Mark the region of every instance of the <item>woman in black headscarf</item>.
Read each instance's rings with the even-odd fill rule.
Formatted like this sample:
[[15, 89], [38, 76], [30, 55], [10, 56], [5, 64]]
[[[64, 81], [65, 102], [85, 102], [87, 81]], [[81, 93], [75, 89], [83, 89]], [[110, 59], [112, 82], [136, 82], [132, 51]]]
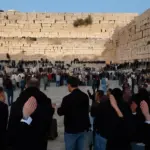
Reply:
[[111, 123], [112, 129], [111, 134], [108, 139], [107, 144], [107, 150], [130, 150], [131, 148], [130, 144], [132, 132], [133, 132], [132, 119], [132, 114], [129, 107], [128, 106], [124, 101], [123, 98], [123, 93], [120, 89], [116, 88], [113, 91], [112, 89], [112, 94], [110, 97], [110, 103], [113, 109], [111, 115]]
[[145, 131], [145, 118], [142, 112], [140, 107], [141, 103], [144, 100], [148, 105], [150, 109], [150, 104], [149, 93], [145, 90], [147, 89], [141, 88], [138, 93], [132, 96], [131, 101], [131, 105], [130, 105], [133, 115], [134, 124], [135, 132], [132, 139], [133, 143], [133, 147], [137, 147], [137, 143], [144, 143], [146, 145], [145, 148], [146, 149], [150, 149], [150, 136], [147, 136], [144, 131]]

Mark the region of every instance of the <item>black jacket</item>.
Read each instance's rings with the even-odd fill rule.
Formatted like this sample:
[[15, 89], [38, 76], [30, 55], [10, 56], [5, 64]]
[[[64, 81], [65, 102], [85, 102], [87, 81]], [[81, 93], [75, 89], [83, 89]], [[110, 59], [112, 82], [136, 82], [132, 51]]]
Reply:
[[8, 106], [4, 103], [0, 101], [0, 149], [5, 150], [6, 148], [6, 130], [7, 126], [8, 114]]
[[99, 104], [93, 104], [92, 108], [91, 109], [91, 115], [95, 118], [94, 123], [94, 127], [97, 133], [108, 140], [107, 143], [107, 150], [129, 150], [130, 148], [130, 143], [131, 137], [133, 130], [134, 126], [132, 123], [132, 114], [129, 109], [127, 105], [123, 104], [123, 105], [119, 107], [124, 115], [124, 118], [119, 118], [117, 114], [110, 104], [110, 101], [104, 101], [106, 102], [102, 102]]
[[143, 133], [143, 142], [146, 146], [145, 145], [145, 150], [150, 150], [150, 124], [144, 123], [143, 127], [143, 131], [141, 130], [142, 135]]
[[135, 132], [133, 136], [132, 141], [136, 143], [144, 143], [145, 145], [145, 150], [150, 150], [150, 124], [145, 123], [145, 120], [143, 115], [142, 117], [142, 113], [138, 113], [135, 115], [133, 115], [133, 117], [135, 128]]
[[[33, 88], [29, 88], [22, 92], [22, 93], [17, 100], [17, 101], [12, 104], [9, 121], [8, 128], [8, 146], [12, 148], [12, 150], [32, 150], [34, 149], [45, 150], [47, 149], [47, 145], [48, 135], [49, 129], [52, 121], [52, 117], [54, 112], [54, 110], [52, 107], [51, 100], [43, 93], [39, 90], [39, 89], [31, 87]], [[31, 125], [28, 125], [19, 121], [23, 118], [22, 113], [22, 109], [25, 103], [28, 99], [28, 98], [32, 96], [34, 96], [37, 100], [38, 105], [36, 111], [32, 114], [31, 118], [33, 119]]]
[[65, 97], [64, 97], [60, 108], [58, 108], [58, 115], [63, 116], [64, 114], [64, 120], [65, 132], [70, 133], [77, 133], [84, 132], [84, 131], [89, 129], [90, 125], [89, 116], [89, 99], [87, 95], [78, 89], [75, 89], [74, 91]]
[[107, 130], [111, 129], [109, 128], [109, 124], [110, 120], [109, 121], [110, 116], [110, 112], [109, 108], [110, 108], [108, 103], [98, 103], [94, 102], [92, 105], [91, 110], [91, 116], [94, 117], [94, 130], [100, 134], [101, 134], [102, 137], [107, 138], [108, 138], [108, 133], [109, 133], [111, 132]]

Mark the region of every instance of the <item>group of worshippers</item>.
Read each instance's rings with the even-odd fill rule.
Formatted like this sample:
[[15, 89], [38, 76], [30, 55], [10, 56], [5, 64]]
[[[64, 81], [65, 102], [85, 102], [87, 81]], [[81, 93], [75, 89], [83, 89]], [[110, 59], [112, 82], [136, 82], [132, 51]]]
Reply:
[[1, 86], [0, 91], [0, 120], [1, 118], [0, 127], [0, 149], [3, 150], [31, 150], [35, 149], [40, 150], [46, 150], [47, 146], [48, 132], [52, 121], [52, 117], [54, 112], [54, 108], [52, 106], [51, 99], [47, 97], [44, 93], [39, 90], [39, 84], [40, 86], [38, 79], [34, 78], [29, 78], [31, 79], [27, 81], [26, 85], [26, 89], [21, 93], [17, 99], [11, 106], [10, 114], [8, 117], [8, 107], [6, 103], [6, 100], [3, 88]]
[[[94, 147], [94, 150], [149, 150], [150, 148], [150, 94], [145, 87], [140, 88], [136, 94], [133, 94], [125, 100], [123, 96], [123, 91], [118, 88], [108, 90], [106, 95], [103, 90], [94, 90], [92, 95], [88, 89], [88, 95], [84, 93], [78, 88], [77, 79], [73, 78], [69, 83], [68, 88], [71, 93], [65, 97], [63, 99], [61, 106], [57, 111], [60, 116], [64, 116], [65, 138], [65, 142], [66, 150], [83, 150], [88, 149], [92, 150]], [[92, 106], [89, 105], [89, 97], [92, 101]]]
[[[7, 150], [31, 150], [35, 149], [40, 150], [47, 150], [48, 137], [49, 129], [50, 129], [54, 112], [56, 109], [59, 116], [64, 116], [64, 134], [65, 150], [85, 150], [94, 148], [94, 150], [129, 150], [144, 149], [149, 150], [150, 146], [150, 100], [148, 91], [144, 88], [140, 88], [137, 94], [133, 94], [126, 102], [124, 99], [122, 90], [117, 88], [113, 89], [108, 89], [107, 94], [102, 90], [93, 90], [92, 95], [89, 90], [87, 94], [83, 92], [78, 88], [79, 82], [78, 78], [70, 76], [67, 81], [67, 87], [70, 94], [64, 97], [60, 106], [53, 105], [50, 98], [40, 91], [40, 82], [35, 76], [27, 80], [25, 88], [13, 104], [12, 102], [10, 114], [8, 121], [8, 107], [5, 102], [6, 99], [3, 88], [0, 88], [0, 117], [1, 121], [0, 126], [0, 149]], [[90, 98], [92, 101], [92, 105], [90, 105]]]
[[[40, 150], [47, 150], [48, 135], [54, 112], [56, 109], [59, 116], [64, 116], [64, 134], [65, 150], [84, 150], [88, 149], [101, 150], [134, 150], [138, 149], [143, 150], [150, 150], [150, 112], [149, 114], [150, 106], [150, 97], [149, 91], [150, 85], [150, 81], [145, 79], [141, 78], [142, 82], [144, 80], [144, 85], [140, 86], [137, 93], [135, 94], [131, 91], [132, 87], [130, 77], [124, 79], [123, 86], [123, 90], [117, 88], [113, 89], [109, 89], [108, 79], [106, 74], [97, 74], [92, 76], [92, 85], [93, 93], [88, 92], [87, 94], [81, 91], [78, 87], [80, 83], [79, 80], [79, 75], [74, 77], [74, 75], [65, 78], [65, 83], [67, 86], [70, 94], [64, 97], [61, 104], [58, 108], [50, 102], [52, 100], [40, 91], [40, 78], [35, 75], [37, 74], [31, 74], [30, 78], [21, 77], [21, 80], [15, 76], [16, 84], [19, 88], [22, 84], [22, 89], [20, 94], [16, 101], [13, 104], [13, 89], [13, 82], [11, 82], [10, 77], [5, 79], [4, 86], [4, 90], [3, 88], [0, 88], [0, 108], [1, 114], [0, 133], [0, 149], [9, 150], [31, 150], [35, 149]], [[10, 115], [8, 121], [8, 107], [5, 103], [6, 99], [4, 93], [5, 88], [7, 95], [8, 103], [11, 107]], [[60, 86], [60, 82], [61, 78], [60, 74], [56, 74], [56, 86]], [[47, 74], [43, 74], [43, 78], [47, 76]], [[90, 98], [92, 101], [92, 105], [90, 105]], [[43, 87], [46, 89], [47, 84]]]

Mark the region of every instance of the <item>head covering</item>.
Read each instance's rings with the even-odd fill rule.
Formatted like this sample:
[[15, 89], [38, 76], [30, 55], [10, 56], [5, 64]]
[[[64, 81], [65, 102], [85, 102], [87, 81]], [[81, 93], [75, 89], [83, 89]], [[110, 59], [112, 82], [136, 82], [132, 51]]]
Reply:
[[112, 90], [112, 94], [115, 98], [118, 104], [123, 101], [123, 92], [120, 90], [122, 89], [116, 88]]
[[39, 88], [40, 84], [39, 80], [33, 77], [34, 78], [30, 78], [28, 82], [27, 80], [27, 86], [30, 87], [34, 87]]

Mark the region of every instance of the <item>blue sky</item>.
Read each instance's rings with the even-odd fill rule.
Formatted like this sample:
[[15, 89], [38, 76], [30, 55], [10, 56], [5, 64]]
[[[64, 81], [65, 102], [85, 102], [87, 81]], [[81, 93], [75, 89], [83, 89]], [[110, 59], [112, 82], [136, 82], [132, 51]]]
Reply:
[[8, 10], [9, 9], [14, 9], [19, 11], [28, 12], [36, 11], [37, 12], [81, 12], [134, 12], [141, 13], [145, 11], [146, 9], [150, 8], [150, 0], [1, 0], [0, 6], [1, 8], [0, 9]]

